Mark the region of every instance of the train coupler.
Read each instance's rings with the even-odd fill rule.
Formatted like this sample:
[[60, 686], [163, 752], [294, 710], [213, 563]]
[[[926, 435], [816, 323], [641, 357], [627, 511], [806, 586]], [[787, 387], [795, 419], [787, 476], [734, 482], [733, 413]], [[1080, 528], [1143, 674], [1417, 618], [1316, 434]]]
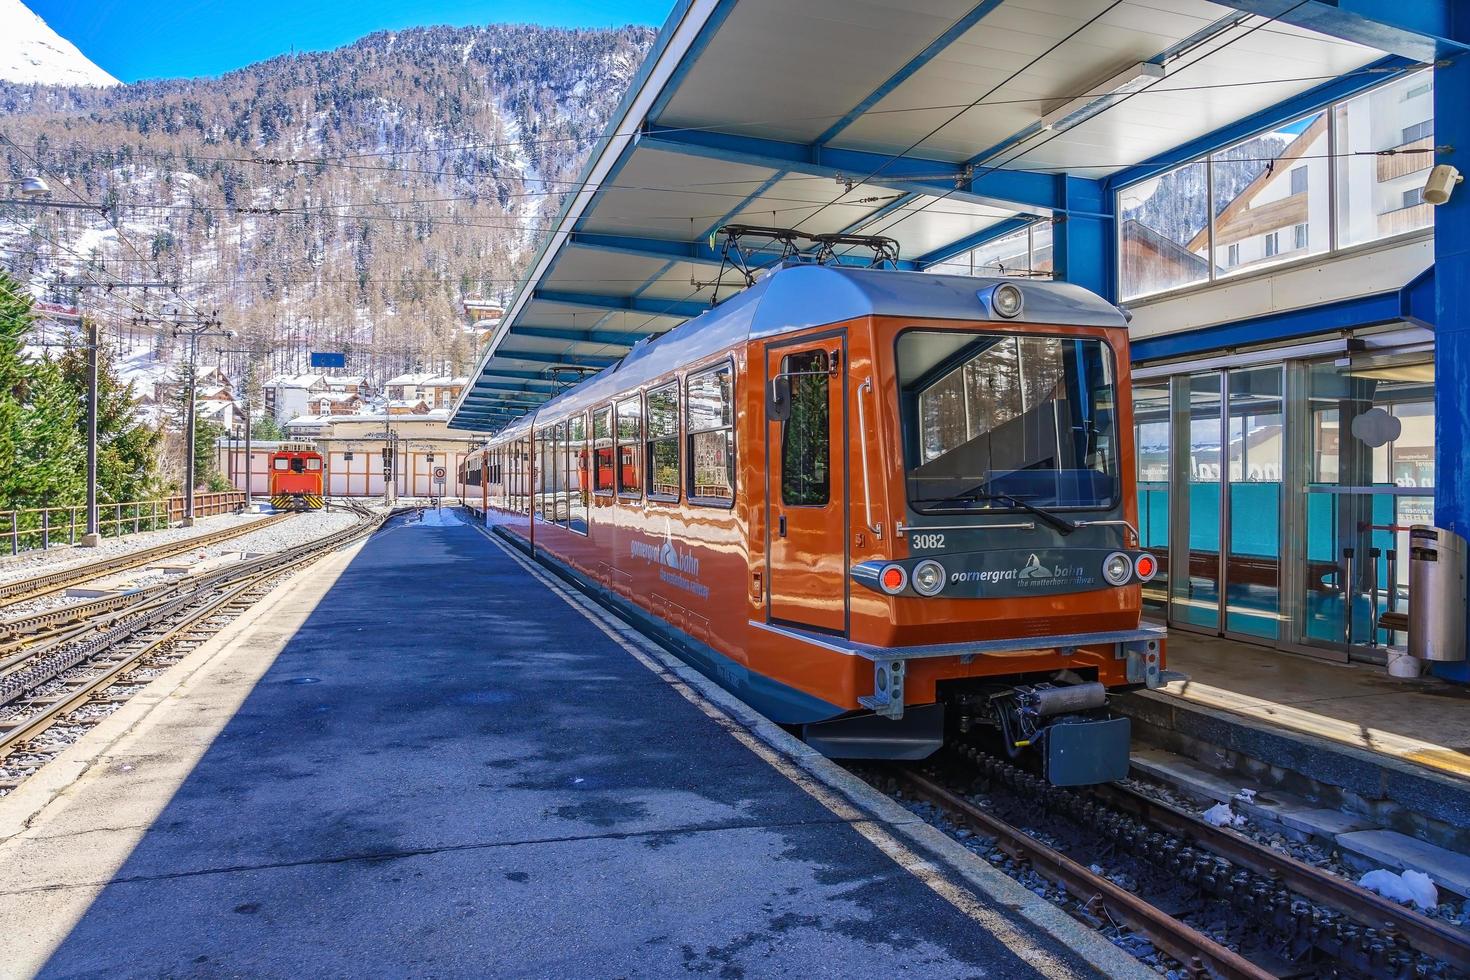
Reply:
[[1107, 691], [1103, 684], [1095, 681], [1069, 684], [1042, 683], [1021, 685], [993, 696], [989, 701], [1008, 753], [1015, 758], [1028, 748], [1039, 751], [1047, 780], [1057, 786], [1086, 785], [1117, 780], [1127, 777], [1130, 756], [1131, 726], [1128, 717], [1110, 717], [1107, 711]]

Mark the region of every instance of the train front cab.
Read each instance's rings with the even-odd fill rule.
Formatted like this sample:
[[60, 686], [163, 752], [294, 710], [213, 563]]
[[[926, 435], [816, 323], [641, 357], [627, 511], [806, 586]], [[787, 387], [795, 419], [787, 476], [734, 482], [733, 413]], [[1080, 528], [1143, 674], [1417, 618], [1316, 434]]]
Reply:
[[1138, 549], [1126, 329], [1120, 315], [1093, 319], [1072, 315], [1046, 327], [993, 313], [988, 323], [880, 316], [773, 338], [752, 352], [750, 371], [765, 378], [750, 409], [764, 420], [762, 471], [747, 474], [765, 487], [764, 502], [752, 507], [752, 548], [764, 541], [764, 569], [756, 571], [751, 591], [764, 596], [762, 630], [846, 657], [842, 690], [824, 693], [851, 713], [802, 726], [805, 738], [830, 757], [921, 758], [974, 727], [994, 728], [1010, 751], [1037, 750], [1053, 783], [1073, 784], [1120, 778], [1127, 773], [1128, 719], [1108, 716], [1106, 691], [1158, 685], [1163, 662], [1163, 631], [1141, 624], [1141, 585], [1154, 571], [1155, 559]]

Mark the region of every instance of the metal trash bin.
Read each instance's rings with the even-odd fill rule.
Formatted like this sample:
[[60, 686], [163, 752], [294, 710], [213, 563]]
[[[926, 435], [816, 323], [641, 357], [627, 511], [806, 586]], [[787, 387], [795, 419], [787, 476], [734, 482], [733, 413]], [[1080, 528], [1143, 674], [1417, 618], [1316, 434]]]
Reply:
[[1414, 524], [1410, 530], [1410, 547], [1408, 633], [1408, 653], [1418, 659], [1436, 662], [1464, 661], [1466, 657], [1467, 573], [1467, 547], [1465, 539], [1446, 529]]

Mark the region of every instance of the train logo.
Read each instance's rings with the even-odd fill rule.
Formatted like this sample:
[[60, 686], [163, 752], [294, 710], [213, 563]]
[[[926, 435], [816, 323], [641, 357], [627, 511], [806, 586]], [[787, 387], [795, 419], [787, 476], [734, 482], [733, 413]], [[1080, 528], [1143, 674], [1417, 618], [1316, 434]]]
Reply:
[[1019, 574], [1020, 579], [1048, 579], [1054, 576], [1052, 570], [1041, 564], [1037, 555], [1032, 552], [1025, 566], [1020, 569]]

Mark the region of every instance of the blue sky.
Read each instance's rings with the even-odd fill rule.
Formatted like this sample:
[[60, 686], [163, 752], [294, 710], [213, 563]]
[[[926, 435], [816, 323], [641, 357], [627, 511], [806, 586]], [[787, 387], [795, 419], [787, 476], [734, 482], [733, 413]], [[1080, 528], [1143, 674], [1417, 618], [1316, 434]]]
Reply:
[[558, 0], [529, 3], [506, 0], [22, 0], [100, 67], [124, 81], [152, 78], [215, 75], [289, 51], [322, 50], [341, 46], [376, 30], [440, 24], [465, 25], [499, 22], [531, 22], [557, 26], [605, 26], [637, 23], [661, 26], [674, 0]]

